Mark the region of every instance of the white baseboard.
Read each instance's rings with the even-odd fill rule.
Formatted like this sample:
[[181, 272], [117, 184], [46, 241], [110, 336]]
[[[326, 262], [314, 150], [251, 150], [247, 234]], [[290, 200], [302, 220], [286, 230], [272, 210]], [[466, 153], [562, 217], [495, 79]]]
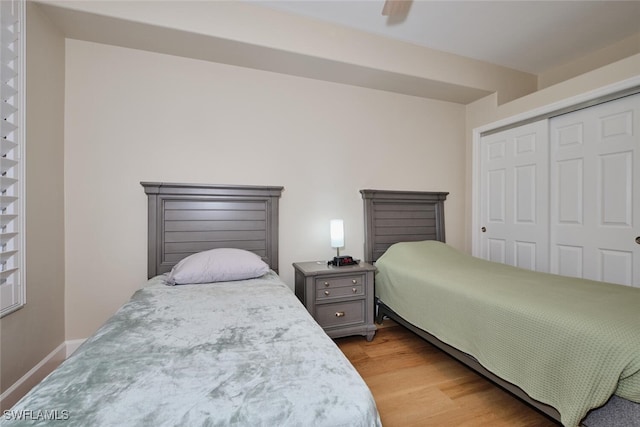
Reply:
[[17, 402], [28, 390], [40, 381], [54, 369], [60, 363], [66, 358], [66, 343], [63, 342], [18, 380], [0, 395], [0, 407], [7, 409]]
[[0, 408], [3, 410], [10, 408], [35, 385], [38, 383], [51, 372], [63, 361], [71, 355], [85, 340], [83, 339], [64, 341], [24, 375], [0, 395]]
[[65, 342], [66, 346], [66, 358], [68, 358], [86, 339], [77, 339], [75, 340], [69, 340]]

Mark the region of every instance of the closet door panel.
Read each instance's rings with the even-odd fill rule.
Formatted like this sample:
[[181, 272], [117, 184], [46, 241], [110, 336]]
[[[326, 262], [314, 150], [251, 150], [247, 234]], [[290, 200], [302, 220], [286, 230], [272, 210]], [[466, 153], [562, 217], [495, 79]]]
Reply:
[[640, 235], [640, 175], [638, 168], [640, 160], [640, 95], [634, 95], [550, 119], [550, 272], [629, 285], [640, 286], [640, 246], [635, 241], [635, 237]]
[[552, 191], [552, 197], [557, 201], [554, 205], [557, 210], [557, 222], [568, 226], [573, 225], [581, 226], [584, 222], [584, 203], [583, 199], [584, 193], [584, 160], [581, 156], [580, 158], [573, 158], [557, 161], [555, 165], [556, 169], [552, 182], [552, 186], [556, 194]]
[[[598, 173], [601, 183], [599, 187], [602, 213], [602, 223], [606, 225], [612, 226], [633, 227], [633, 222], [632, 218], [633, 212], [633, 187], [632, 183], [633, 175], [633, 152], [628, 151], [600, 156], [599, 162]], [[616, 191], [608, 191], [608, 189], [616, 189]]]
[[546, 120], [482, 137], [481, 143], [481, 226], [485, 231], [481, 233], [481, 258], [539, 271], [548, 271], [548, 200], [547, 196], [548, 178], [548, 132]]
[[552, 264], [552, 268], [554, 268], [554, 273], [566, 276], [575, 277], [583, 277], [584, 273], [583, 270], [583, 246], [572, 246], [559, 244], [555, 246], [556, 253], [557, 265]]

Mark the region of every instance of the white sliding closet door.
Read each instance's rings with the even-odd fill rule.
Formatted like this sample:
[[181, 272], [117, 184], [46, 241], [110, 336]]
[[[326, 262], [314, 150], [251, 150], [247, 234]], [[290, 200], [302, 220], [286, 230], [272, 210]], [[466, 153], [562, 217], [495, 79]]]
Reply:
[[549, 119], [550, 149], [550, 272], [555, 273], [640, 287], [640, 193], [640, 95], [634, 95]]
[[481, 258], [538, 271], [548, 272], [548, 129], [547, 120], [540, 121], [486, 136], [481, 138], [481, 192], [480, 196], [481, 222]]

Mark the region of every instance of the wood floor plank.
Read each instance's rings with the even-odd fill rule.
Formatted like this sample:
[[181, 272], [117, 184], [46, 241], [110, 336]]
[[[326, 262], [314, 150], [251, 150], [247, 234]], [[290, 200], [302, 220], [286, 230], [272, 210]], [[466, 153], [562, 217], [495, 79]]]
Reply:
[[371, 343], [359, 336], [341, 338], [335, 340], [339, 347], [361, 375], [371, 390], [376, 401], [383, 425], [387, 427], [439, 427], [443, 426], [468, 427], [556, 427], [560, 425], [411, 332], [400, 326], [379, 328], [374, 339]]

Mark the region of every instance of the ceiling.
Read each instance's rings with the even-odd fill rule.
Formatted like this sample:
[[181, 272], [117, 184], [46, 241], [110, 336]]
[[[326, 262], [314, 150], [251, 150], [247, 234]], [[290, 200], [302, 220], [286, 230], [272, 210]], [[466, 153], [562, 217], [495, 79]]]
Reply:
[[538, 74], [586, 55], [640, 32], [640, 1], [577, 1], [459, 1], [455, 0], [443, 1], [412, 0], [406, 18], [389, 18], [381, 15], [384, 0], [250, 0], [251, 3], [400, 40], [534, 74]]

